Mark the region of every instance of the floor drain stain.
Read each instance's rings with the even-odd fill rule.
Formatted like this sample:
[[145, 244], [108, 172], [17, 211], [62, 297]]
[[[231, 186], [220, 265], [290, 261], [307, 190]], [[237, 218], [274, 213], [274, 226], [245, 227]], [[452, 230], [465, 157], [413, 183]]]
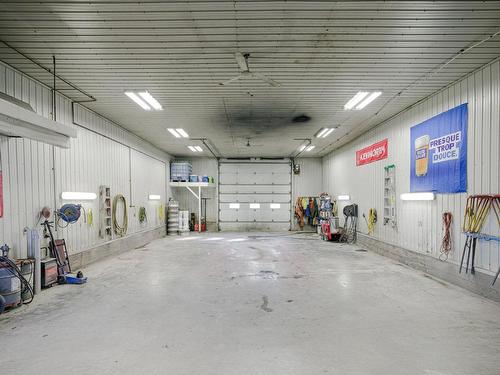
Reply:
[[262, 298], [263, 302], [260, 308], [266, 312], [271, 312], [274, 310], [268, 307], [269, 303], [268, 297], [264, 295]]

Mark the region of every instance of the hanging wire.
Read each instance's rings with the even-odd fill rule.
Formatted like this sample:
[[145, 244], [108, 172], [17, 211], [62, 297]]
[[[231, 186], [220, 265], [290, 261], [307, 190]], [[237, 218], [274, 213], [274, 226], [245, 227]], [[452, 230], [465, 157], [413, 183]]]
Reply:
[[452, 214], [449, 212], [444, 212], [442, 216], [442, 223], [443, 233], [444, 233], [441, 245], [439, 258], [442, 262], [447, 260], [452, 249], [451, 225], [452, 223]]

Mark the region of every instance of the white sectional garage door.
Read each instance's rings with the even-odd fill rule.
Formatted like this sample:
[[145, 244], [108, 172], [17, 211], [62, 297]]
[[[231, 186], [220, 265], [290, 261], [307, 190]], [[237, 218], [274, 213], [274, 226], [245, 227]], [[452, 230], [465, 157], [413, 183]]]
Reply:
[[219, 165], [219, 230], [224, 231], [250, 231], [254, 230], [273, 231], [289, 230], [291, 215], [291, 160], [285, 160], [260, 162], [256, 161], [241, 162], [221, 161]]

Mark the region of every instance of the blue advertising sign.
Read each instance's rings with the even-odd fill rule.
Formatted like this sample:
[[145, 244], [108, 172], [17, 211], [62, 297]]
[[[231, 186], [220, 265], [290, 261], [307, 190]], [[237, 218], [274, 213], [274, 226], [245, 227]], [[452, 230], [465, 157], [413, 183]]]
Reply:
[[467, 186], [467, 126], [468, 112], [467, 103], [465, 103], [412, 127], [410, 131], [411, 136], [410, 181], [410, 192], [416, 192], [456, 193], [466, 192]]

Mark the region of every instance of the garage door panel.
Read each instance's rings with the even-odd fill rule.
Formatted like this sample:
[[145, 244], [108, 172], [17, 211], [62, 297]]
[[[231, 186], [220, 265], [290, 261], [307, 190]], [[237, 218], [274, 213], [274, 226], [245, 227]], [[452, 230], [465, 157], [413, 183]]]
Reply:
[[254, 217], [253, 213], [246, 209], [241, 209], [243, 210], [238, 210], [237, 215], [237, 221], [242, 222], [250, 222], [254, 221]]
[[237, 211], [233, 209], [229, 209], [229, 207], [225, 208], [221, 208], [219, 214], [219, 221], [237, 221], [238, 219], [238, 213]]
[[269, 204], [274, 202], [281, 203], [288, 203], [290, 199], [290, 194], [220, 194], [220, 202], [227, 203], [238, 203], [236, 202], [245, 203], [255, 202], [260, 203], [265, 203]]
[[240, 193], [261, 194], [291, 194], [290, 185], [252, 185], [222, 184], [219, 187], [219, 192], [222, 194]]
[[226, 222], [224, 223], [220, 223], [220, 230], [223, 231], [272, 231], [276, 232], [283, 231], [289, 231], [289, 222], [281, 223], [276, 222], [262, 223], [253, 223], [231, 222]]
[[289, 163], [279, 162], [274, 163], [270, 162], [269, 163], [249, 162], [237, 162], [233, 163], [221, 162], [219, 170], [221, 174], [231, 173], [250, 174], [255, 172], [260, 173], [281, 173], [285, 174], [290, 172], [290, 167]]
[[247, 185], [288, 185], [290, 181], [290, 176], [282, 174], [260, 173], [256, 173], [252, 174], [247, 174], [249, 175], [239, 174], [237, 176], [237, 183]]
[[271, 216], [273, 220], [278, 221], [289, 221], [290, 219], [290, 211], [291, 205], [289, 204], [282, 204], [280, 209], [277, 209], [271, 210]]
[[[291, 198], [291, 167], [289, 163], [252, 163], [248, 162], [238, 163], [227, 163], [221, 162], [219, 166], [219, 202], [220, 206], [219, 217], [219, 230], [290, 230]], [[251, 208], [249, 203], [259, 203], [261, 208]], [[239, 203], [238, 208], [230, 208], [231, 203]]]
[[223, 187], [225, 184], [232, 184], [230, 185], [238, 184], [238, 174], [228, 173], [229, 174], [220, 174], [219, 178], [220, 182], [220, 183]]

